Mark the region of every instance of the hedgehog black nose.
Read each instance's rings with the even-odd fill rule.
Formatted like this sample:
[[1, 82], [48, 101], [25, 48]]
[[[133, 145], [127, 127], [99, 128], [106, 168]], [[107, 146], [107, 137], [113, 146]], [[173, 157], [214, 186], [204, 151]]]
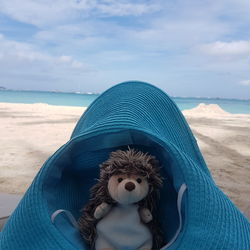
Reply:
[[135, 189], [135, 184], [132, 182], [127, 182], [125, 185], [125, 189], [129, 191], [131, 191]]

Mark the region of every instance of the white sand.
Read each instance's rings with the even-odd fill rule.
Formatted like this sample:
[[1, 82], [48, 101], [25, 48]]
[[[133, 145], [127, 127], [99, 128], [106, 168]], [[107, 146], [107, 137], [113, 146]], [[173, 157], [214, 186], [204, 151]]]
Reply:
[[69, 140], [72, 131], [78, 119], [85, 109], [86, 108], [76, 107], [54, 106], [43, 104], [22, 104], [0, 103], [0, 142], [0, 192], [15, 193], [23, 193], [28, 187], [41, 166], [49, 156], [53, 153], [61, 146]]
[[250, 216], [250, 164], [250, 115], [240, 114], [231, 114], [226, 112], [216, 105], [215, 104], [211, 105], [200, 104], [199, 106], [193, 109], [183, 111], [183, 112], [197, 140], [202, 153], [209, 168], [216, 183], [221, 189], [240, 209], [244, 213], [247, 209]]
[[[86, 109], [78, 107], [52, 106], [45, 104], [22, 104], [0, 103], [0, 131], [1, 135], [0, 152], [0, 192], [20, 194], [25, 192], [36, 174], [46, 159], [62, 145], [67, 142], [76, 123], [82, 113]], [[243, 212], [249, 207], [250, 182], [250, 115], [236, 115], [230, 114], [221, 109], [216, 105], [206, 105], [202, 104], [197, 107], [183, 112], [198, 141], [200, 147], [209, 168], [217, 184]]]

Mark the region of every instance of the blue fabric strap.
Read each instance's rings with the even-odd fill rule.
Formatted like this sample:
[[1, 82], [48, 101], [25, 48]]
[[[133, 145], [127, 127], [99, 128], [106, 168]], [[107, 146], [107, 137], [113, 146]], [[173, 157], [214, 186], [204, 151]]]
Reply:
[[56, 218], [58, 214], [63, 213], [65, 214], [68, 219], [75, 228], [79, 230], [79, 228], [76, 220], [70, 211], [62, 209], [58, 209], [60, 210], [56, 210], [51, 216], [51, 220], [54, 225], [55, 219]]
[[169, 243], [162, 248], [161, 249], [161, 250], [166, 249], [174, 243], [178, 236], [182, 228], [183, 224], [182, 216], [181, 211], [182, 202], [183, 196], [187, 188], [186, 184], [184, 183], [183, 183], [180, 188], [178, 192], [177, 205], [178, 212], [179, 218], [179, 226], [174, 236]]

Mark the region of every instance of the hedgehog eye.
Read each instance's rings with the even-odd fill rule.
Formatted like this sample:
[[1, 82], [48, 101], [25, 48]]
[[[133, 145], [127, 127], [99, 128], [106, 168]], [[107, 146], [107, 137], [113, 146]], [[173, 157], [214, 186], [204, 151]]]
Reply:
[[136, 180], [139, 184], [143, 181], [142, 180], [141, 178], [137, 178]]
[[118, 178], [118, 181], [119, 183], [123, 181], [123, 178]]

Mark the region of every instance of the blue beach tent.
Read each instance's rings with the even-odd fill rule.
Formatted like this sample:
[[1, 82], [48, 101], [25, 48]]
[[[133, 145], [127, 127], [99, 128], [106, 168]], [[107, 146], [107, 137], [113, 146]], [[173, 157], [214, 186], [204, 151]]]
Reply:
[[57, 151], [46, 161], [17, 207], [5, 225], [0, 235], [0, 250], [15, 250], [27, 249], [36, 250], [87, 249], [80, 237], [74, 218], [78, 218], [80, 209], [88, 201], [89, 189], [96, 181], [99, 172], [98, 165], [107, 159], [110, 152], [120, 148], [133, 147], [156, 156], [162, 165], [162, 174], [165, 179], [161, 194], [159, 210], [159, 216], [166, 244], [162, 249], [213, 249], [244, 250], [250, 249], [250, 223], [215, 184], [200, 152], [195, 139], [184, 117], [173, 101], [162, 91], [152, 85], [141, 82], [125, 82], [108, 89], [91, 104], [77, 123], [70, 140]]

